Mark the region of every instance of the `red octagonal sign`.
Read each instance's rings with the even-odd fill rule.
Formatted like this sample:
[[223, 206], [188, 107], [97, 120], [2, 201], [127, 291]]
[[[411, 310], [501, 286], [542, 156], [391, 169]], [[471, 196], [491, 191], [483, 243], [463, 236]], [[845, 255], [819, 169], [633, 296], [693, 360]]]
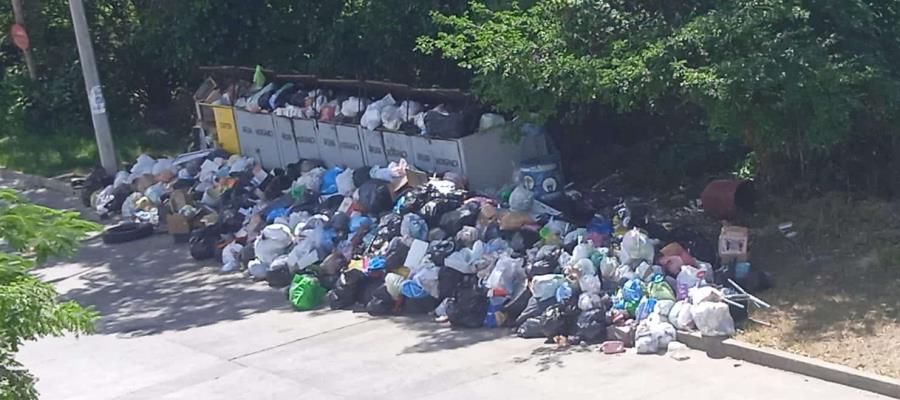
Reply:
[[30, 47], [30, 40], [27, 33], [25, 29], [22, 25], [18, 24], [13, 24], [11, 30], [11, 36], [14, 43], [18, 48], [24, 51]]

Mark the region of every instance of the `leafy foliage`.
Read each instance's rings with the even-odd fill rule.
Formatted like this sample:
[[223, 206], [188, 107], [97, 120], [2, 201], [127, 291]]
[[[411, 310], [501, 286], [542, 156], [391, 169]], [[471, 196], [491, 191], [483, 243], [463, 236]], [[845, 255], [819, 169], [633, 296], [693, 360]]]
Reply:
[[34, 379], [13, 357], [24, 342], [46, 336], [57, 336], [66, 332], [89, 333], [93, 331], [93, 324], [96, 314], [72, 301], [62, 302], [57, 300], [58, 294], [51, 284], [41, 282], [28, 271], [51, 256], [71, 256], [77, 248], [79, 241], [86, 233], [99, 230], [99, 225], [79, 219], [77, 213], [52, 209], [28, 203], [17, 193], [8, 189], [0, 189], [0, 242], [7, 251], [0, 251], [0, 337], [0, 399], [36, 399], [37, 395], [33, 387]]
[[817, 157], [828, 157], [840, 145], [867, 135], [894, 135], [900, 84], [897, 67], [900, 13], [893, 1], [852, 1], [822, 2], [791, 0], [750, 0], [732, 1], [692, 0], [676, 2], [618, 0], [540, 0], [529, 6], [492, 8], [475, 1], [464, 15], [432, 14], [445, 31], [419, 40], [419, 48], [428, 54], [439, 53], [475, 73], [475, 86], [482, 98], [509, 111], [559, 115], [567, 109], [579, 114], [597, 102], [623, 112], [638, 109], [669, 116], [685, 113], [689, 107], [699, 107], [711, 138], [738, 137], [753, 148], [762, 168], [775, 168], [777, 159], [795, 160], [802, 171]]

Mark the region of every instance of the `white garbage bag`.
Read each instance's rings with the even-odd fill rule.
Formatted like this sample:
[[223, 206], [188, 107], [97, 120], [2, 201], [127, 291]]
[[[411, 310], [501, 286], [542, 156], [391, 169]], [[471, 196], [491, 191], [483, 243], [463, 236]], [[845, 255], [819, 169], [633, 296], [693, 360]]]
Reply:
[[694, 323], [703, 336], [729, 336], [733, 335], [735, 331], [734, 322], [727, 304], [720, 302], [713, 302], [705, 301], [698, 304], [695, 304], [690, 307], [690, 312]]
[[505, 118], [498, 114], [490, 113], [486, 113], [481, 116], [479, 123], [479, 132], [485, 132], [497, 127], [502, 126], [506, 123]]
[[136, 160], [136, 162], [133, 166], [130, 171], [133, 176], [138, 176], [146, 174], [152, 174], [153, 168], [156, 164], [156, 160], [149, 156], [145, 154], [140, 154]]
[[598, 294], [586, 293], [587, 292], [579, 294], [578, 305], [579, 309], [583, 311], [588, 311], [594, 309], [600, 308], [602, 305], [602, 298]]
[[606, 256], [601, 258], [599, 269], [600, 269], [600, 273], [603, 279], [608, 280], [615, 280], [614, 278], [616, 270], [619, 267], [618, 258]]
[[311, 170], [304, 174], [300, 177], [293, 183], [292, 187], [297, 187], [302, 186], [306, 188], [306, 190], [314, 191], [318, 192], [320, 189], [323, 177], [327, 169], [320, 167], [318, 167]]
[[351, 196], [355, 189], [353, 178], [353, 174], [354, 170], [351, 168], [346, 168], [341, 173], [337, 175], [336, 180], [337, 188], [339, 194], [346, 197]]
[[280, 224], [272, 224], [264, 228], [254, 242], [254, 248], [257, 259], [266, 264], [270, 264], [280, 255], [287, 253], [289, 247], [293, 244], [294, 236], [288, 226]]
[[537, 300], [542, 300], [555, 297], [557, 289], [567, 280], [561, 274], [548, 274], [536, 276], [532, 280], [531, 287], [533, 295]]
[[525, 260], [521, 258], [513, 258], [506, 254], [502, 254], [499, 258], [487, 279], [486, 286], [491, 289], [502, 289], [506, 290], [511, 294], [520, 283], [525, 282], [526, 276], [523, 266]]
[[590, 259], [590, 255], [594, 252], [594, 247], [592, 243], [588, 241], [586, 241], [577, 245], [573, 250], [572, 257], [572, 261], [575, 262], [585, 259]]
[[347, 117], [353, 118], [368, 107], [369, 103], [368, 99], [360, 98], [352, 96], [348, 98], [348, 99], [341, 103], [341, 114]]
[[248, 264], [248, 273], [253, 277], [257, 279], [265, 279], [269, 269], [269, 265], [263, 262], [258, 259], [253, 259]]
[[579, 285], [581, 289], [585, 293], [594, 294], [599, 295], [602, 291], [602, 284], [599, 278], [595, 275], [582, 275], [579, 279]]
[[400, 105], [398, 111], [400, 118], [404, 121], [413, 121], [416, 115], [422, 112], [423, 108], [422, 104], [416, 101], [404, 100]]
[[426, 257], [427, 262], [423, 261], [421, 264], [422, 266], [417, 273], [413, 276], [413, 280], [417, 283], [427, 292], [433, 297], [439, 298], [438, 280], [440, 268], [436, 266]]
[[224, 247], [222, 254], [223, 265], [220, 271], [223, 272], [231, 272], [235, 270], [239, 267], [240, 254], [242, 251], [244, 246], [236, 241], [233, 241]]
[[387, 129], [392, 130], [399, 130], [400, 126], [403, 121], [401, 116], [399, 112], [399, 108], [392, 105], [388, 105], [383, 107], [380, 111], [381, 124]]
[[534, 193], [526, 188], [522, 185], [518, 185], [511, 193], [509, 199], [509, 206], [511, 210], [521, 212], [529, 212], [532, 207], [534, 199]]
[[636, 265], [642, 261], [652, 263], [654, 259], [654, 255], [655, 251], [652, 243], [646, 234], [635, 228], [625, 234], [622, 240], [621, 247], [619, 254], [621, 263]]
[[691, 311], [691, 304], [685, 301], [677, 301], [671, 308], [668, 315], [669, 322], [675, 326], [679, 330], [689, 330], [694, 326]]
[[386, 106], [394, 106], [396, 102], [390, 93], [383, 98], [368, 105], [365, 112], [362, 117], [360, 124], [369, 129], [375, 129], [382, 125], [381, 110]]

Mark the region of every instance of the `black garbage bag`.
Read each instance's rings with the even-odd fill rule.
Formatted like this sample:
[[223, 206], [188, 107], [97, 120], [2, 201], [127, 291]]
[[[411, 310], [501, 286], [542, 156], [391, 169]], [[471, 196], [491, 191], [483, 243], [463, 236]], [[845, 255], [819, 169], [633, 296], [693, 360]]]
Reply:
[[371, 245], [373, 250], [378, 250], [380, 249], [394, 238], [400, 236], [402, 222], [402, 218], [399, 214], [390, 213], [381, 218], [377, 227], [375, 238]]
[[315, 277], [319, 280], [321, 287], [327, 291], [333, 290], [336, 286], [341, 276], [336, 274], [329, 275], [317, 273]]
[[330, 227], [337, 232], [349, 232], [349, 224], [351, 220], [350, 216], [343, 212], [335, 212], [330, 219], [329, 222]]
[[399, 237], [395, 237], [389, 244], [389, 245], [383, 256], [385, 260], [385, 267], [387, 271], [392, 271], [403, 266], [410, 249]]
[[430, 198], [428, 189], [424, 187], [417, 187], [406, 191], [399, 197], [398, 201], [399, 207], [397, 211], [401, 214], [406, 214], [412, 212], [418, 212]]
[[292, 185], [292, 181], [282, 170], [280, 174], [265, 180], [263, 189], [264, 197], [268, 200], [273, 200], [277, 199], [283, 195], [285, 190], [289, 189]]
[[381, 284], [374, 292], [369, 300], [366, 304], [366, 309], [367, 313], [373, 316], [380, 316], [392, 314], [395, 305], [395, 301], [388, 291], [386, 285]]
[[551, 274], [555, 273], [557, 270], [558, 263], [556, 264], [550, 262], [544, 259], [539, 259], [526, 266], [526, 272], [529, 277]]
[[461, 138], [467, 134], [466, 123], [465, 116], [461, 113], [452, 112], [450, 113], [444, 113], [432, 110], [425, 113], [424, 118], [425, 125], [428, 135], [449, 139]]
[[340, 195], [334, 195], [329, 197], [319, 205], [317, 209], [317, 213], [327, 215], [331, 215], [335, 213], [340, 206], [344, 199], [344, 197]]
[[448, 235], [453, 236], [463, 228], [463, 226], [475, 226], [480, 212], [480, 205], [474, 202], [471, 202], [443, 215], [440, 220], [440, 226]]
[[284, 288], [291, 284], [293, 277], [289, 267], [285, 264], [276, 265], [273, 263], [265, 277], [265, 279], [270, 287], [275, 288]]
[[439, 269], [438, 280], [438, 286], [439, 300], [442, 300], [446, 298], [452, 297], [460, 286], [465, 276], [463, 273], [455, 269], [447, 267], [443, 267]]
[[364, 282], [366, 278], [364, 273], [356, 268], [342, 273], [335, 286], [332, 290], [328, 292], [327, 297], [328, 302], [331, 309], [344, 309], [349, 308], [355, 303], [360, 296], [359, 293], [363, 287]]
[[605, 310], [602, 308], [585, 311], [582, 311], [577, 320], [576, 325], [577, 328], [575, 334], [580, 340], [589, 343], [598, 343], [604, 341], [606, 336], [607, 319]]
[[319, 196], [313, 191], [306, 190], [303, 194], [299, 199], [295, 201], [292, 207], [292, 211], [303, 211], [307, 212], [311, 214], [316, 214], [319, 207]]
[[512, 234], [509, 240], [509, 245], [512, 250], [521, 253], [530, 248], [541, 239], [539, 233], [536, 231], [528, 229], [519, 229]]
[[422, 298], [403, 298], [402, 313], [408, 315], [416, 315], [427, 314], [435, 309], [439, 304], [438, 300], [431, 296], [427, 296]]
[[[107, 186], [114, 183], [114, 177], [109, 175], [104, 168], [98, 166], [94, 168], [88, 176], [82, 181], [80, 188], [80, 195], [82, 202], [85, 207], [91, 207], [91, 197], [94, 192], [101, 190]], [[118, 208], [107, 208], [110, 210], [121, 210], [121, 203]], [[131, 192], [130, 187], [128, 187], [129, 195]]]
[[541, 320], [542, 324], [541, 328], [545, 337], [550, 338], [557, 336], [567, 336], [573, 333], [577, 330], [577, 316], [576, 308], [568, 304], [561, 303], [557, 303], [548, 307], [541, 316]]
[[366, 182], [371, 180], [370, 174], [371, 166], [365, 166], [367, 167], [362, 167], [354, 170], [352, 175], [353, 179], [354, 187], [358, 188], [362, 186]]
[[452, 327], [469, 328], [478, 328], [483, 326], [485, 318], [487, 314], [488, 306], [487, 290], [479, 286], [477, 277], [473, 276], [468, 276], [461, 283], [454, 296], [450, 298], [447, 308], [447, 316]]
[[686, 228], [676, 228], [669, 232], [669, 242], [677, 242], [690, 253], [693, 258], [710, 263], [715, 263], [717, 259], [718, 249], [714, 241], [708, 239], [696, 232]]
[[189, 241], [190, 243], [190, 255], [197, 261], [209, 259], [216, 257], [217, 250], [215, 246], [219, 239], [219, 227], [215, 225], [196, 230], [192, 235]]
[[428, 254], [430, 257], [431, 262], [438, 266], [443, 266], [446, 258], [456, 250], [456, 243], [452, 240], [442, 240], [438, 241], [432, 241], [429, 246]]
[[428, 226], [439, 226], [443, 215], [457, 208], [462, 204], [461, 200], [443, 198], [431, 199], [423, 205], [419, 212], [419, 213], [425, 220]]
[[504, 325], [508, 326], [512, 326], [528, 305], [532, 297], [532, 292], [527, 287], [503, 304], [500, 310], [506, 317]]
[[529, 318], [527, 319], [519, 325], [516, 331], [517, 336], [527, 339], [538, 338], [545, 338], [542, 328], [542, 322], [540, 318], [535, 317], [533, 318]]
[[383, 277], [376, 279], [371, 277], [367, 277], [362, 282], [361, 280], [360, 288], [357, 292], [357, 298], [356, 302], [364, 305], [368, 304], [369, 300], [373, 297], [375, 293], [384, 283]]
[[369, 180], [358, 188], [359, 199], [359, 203], [365, 213], [373, 215], [379, 215], [392, 209], [393, 203], [387, 182], [376, 180]]
[[516, 319], [515, 324], [519, 325], [529, 318], [537, 318], [541, 316], [547, 308], [556, 303], [556, 298], [550, 298], [540, 301], [534, 297], [531, 297], [525, 307]]

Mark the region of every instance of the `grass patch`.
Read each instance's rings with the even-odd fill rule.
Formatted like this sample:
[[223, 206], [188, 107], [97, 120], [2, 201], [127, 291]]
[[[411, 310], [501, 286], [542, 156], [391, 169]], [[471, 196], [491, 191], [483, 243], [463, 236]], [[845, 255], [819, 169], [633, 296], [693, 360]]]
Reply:
[[[0, 166], [42, 176], [54, 176], [75, 171], [84, 172], [99, 164], [99, 159], [94, 136], [80, 132], [27, 135], [19, 134], [0, 137]], [[188, 142], [187, 134], [180, 137], [158, 131], [132, 131], [113, 132], [113, 138], [120, 166], [132, 162], [141, 152], [153, 155], [174, 154], [184, 151]]]

